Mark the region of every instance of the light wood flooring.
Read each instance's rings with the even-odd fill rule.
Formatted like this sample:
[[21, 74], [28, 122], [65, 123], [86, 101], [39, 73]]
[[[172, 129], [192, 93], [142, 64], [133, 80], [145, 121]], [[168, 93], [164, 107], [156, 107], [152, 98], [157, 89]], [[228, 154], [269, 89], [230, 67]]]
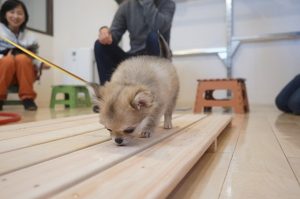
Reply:
[[[236, 198], [240, 199], [248, 198], [263, 199], [268, 198], [273, 199], [277, 198], [284, 199], [300, 199], [300, 116], [285, 114], [281, 113], [272, 106], [251, 106], [249, 114], [241, 115], [233, 114], [233, 121], [231, 127], [221, 134], [218, 140], [218, 145], [217, 152], [206, 152], [198, 162], [173, 191], [168, 197], [169, 199], [196, 198], [212, 199], [219, 198]], [[67, 110], [62, 109], [52, 110], [45, 108], [41, 108], [36, 112], [29, 112], [23, 111], [22, 107], [5, 107], [5, 111], [16, 112], [22, 115], [22, 119], [19, 123], [43, 120], [78, 115], [88, 114], [92, 113], [91, 109], [84, 108]], [[216, 111], [212, 114], [222, 114], [221, 111]]]

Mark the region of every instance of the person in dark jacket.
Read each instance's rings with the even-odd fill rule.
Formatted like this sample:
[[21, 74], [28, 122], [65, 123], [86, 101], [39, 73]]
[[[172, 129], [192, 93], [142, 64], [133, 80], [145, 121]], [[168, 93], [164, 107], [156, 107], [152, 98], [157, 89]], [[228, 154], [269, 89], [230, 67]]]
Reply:
[[292, 113], [298, 115], [300, 115], [300, 74], [298, 74], [283, 88], [277, 96], [275, 102], [276, 105], [278, 109], [284, 112], [288, 113]]
[[[101, 85], [104, 85], [106, 81], [110, 80], [112, 74], [120, 62], [130, 57], [140, 55], [145, 55], [162, 56], [162, 50], [160, 44], [160, 40], [162, 37], [166, 44], [169, 44], [170, 40], [170, 34], [172, 22], [175, 10], [175, 3], [171, 0], [125, 0], [117, 2], [121, 4], [120, 5], [114, 17], [111, 27], [104, 26], [99, 29], [99, 38], [95, 41], [94, 50], [98, 73]], [[126, 52], [118, 46], [119, 42], [126, 31], [129, 31], [130, 45], [130, 51]]]

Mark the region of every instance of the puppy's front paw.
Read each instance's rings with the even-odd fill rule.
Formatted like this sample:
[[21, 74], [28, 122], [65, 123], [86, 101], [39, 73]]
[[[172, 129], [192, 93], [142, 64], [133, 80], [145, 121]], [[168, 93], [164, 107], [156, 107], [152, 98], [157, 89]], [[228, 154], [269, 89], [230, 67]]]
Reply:
[[149, 138], [151, 135], [151, 131], [149, 130], [143, 130], [140, 135], [141, 138]]
[[172, 124], [171, 120], [165, 120], [164, 123], [164, 128], [167, 129], [171, 129], [172, 128]]

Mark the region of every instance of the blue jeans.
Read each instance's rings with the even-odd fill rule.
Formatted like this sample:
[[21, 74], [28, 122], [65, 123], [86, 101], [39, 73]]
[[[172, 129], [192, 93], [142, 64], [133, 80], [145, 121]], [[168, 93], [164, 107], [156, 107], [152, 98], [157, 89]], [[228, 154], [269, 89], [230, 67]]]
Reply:
[[146, 45], [145, 49], [133, 54], [130, 54], [126, 52], [117, 45], [118, 44], [113, 43], [110, 45], [102, 45], [97, 39], [94, 46], [94, 50], [95, 56], [100, 82], [101, 85], [104, 85], [106, 81], [110, 81], [112, 74], [115, 70], [119, 63], [130, 57], [140, 55], [148, 55], [159, 56], [160, 54], [159, 37], [158, 33], [154, 32], [151, 32], [148, 36], [146, 41]]
[[278, 109], [284, 112], [291, 113], [295, 114], [300, 115], [300, 74], [298, 74], [295, 78], [288, 83], [281, 91], [276, 98], [275, 102]]

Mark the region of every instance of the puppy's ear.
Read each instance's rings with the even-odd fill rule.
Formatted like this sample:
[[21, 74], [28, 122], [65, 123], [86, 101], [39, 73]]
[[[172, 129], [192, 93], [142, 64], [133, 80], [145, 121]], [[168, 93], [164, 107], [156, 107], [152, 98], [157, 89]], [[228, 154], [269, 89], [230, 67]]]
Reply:
[[97, 100], [101, 101], [103, 98], [103, 87], [95, 83], [88, 83], [89, 86], [93, 88], [94, 93], [97, 99]]
[[104, 87], [99, 85], [95, 83], [88, 83], [88, 84], [92, 89], [93, 87], [94, 94], [95, 94], [92, 99], [92, 100], [94, 107], [94, 108], [96, 107], [96, 109], [95, 108], [94, 110], [94, 112], [99, 112], [99, 110], [96, 110], [98, 109], [103, 106], [104, 101], [103, 100]]
[[145, 108], [151, 107], [154, 99], [154, 95], [149, 91], [141, 91], [137, 92], [132, 102], [133, 109], [134, 108], [138, 110], [142, 110], [140, 109]]

